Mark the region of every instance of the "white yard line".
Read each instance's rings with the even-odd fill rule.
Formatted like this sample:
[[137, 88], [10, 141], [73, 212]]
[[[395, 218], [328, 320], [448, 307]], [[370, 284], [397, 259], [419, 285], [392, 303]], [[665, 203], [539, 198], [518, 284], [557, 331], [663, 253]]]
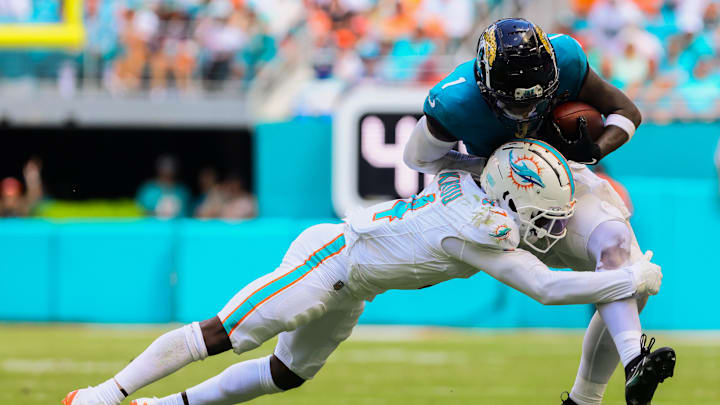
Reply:
[[125, 366], [125, 362], [93, 361], [79, 361], [71, 359], [48, 359], [36, 359], [11, 358], [0, 361], [0, 370], [10, 373], [25, 374], [61, 374], [65, 373], [84, 374], [111, 373], [115, 372]]

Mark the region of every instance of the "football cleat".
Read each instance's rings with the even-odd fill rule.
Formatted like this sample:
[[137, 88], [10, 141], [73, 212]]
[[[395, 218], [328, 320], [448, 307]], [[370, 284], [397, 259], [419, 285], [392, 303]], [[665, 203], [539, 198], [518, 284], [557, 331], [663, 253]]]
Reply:
[[92, 388], [90, 387], [83, 389], [75, 390], [67, 394], [65, 398], [61, 402], [62, 405], [104, 405], [101, 399], [97, 396]]
[[667, 378], [672, 377], [676, 361], [676, 355], [674, 350], [669, 347], [663, 347], [651, 352], [655, 339], [651, 338], [647, 347], [645, 345], [647, 337], [644, 333], [641, 338], [641, 354], [632, 360], [628, 364], [625, 368], [626, 380], [625, 391], [626, 401], [627, 405], [649, 405], [652, 399], [658, 384], [662, 382]]
[[130, 405], [155, 405], [159, 404], [159, 399], [154, 397], [155, 398], [142, 398], [134, 400], [130, 402]]
[[[579, 405], [571, 399], [568, 392], [566, 391], [562, 393], [560, 398], [562, 401], [561, 405]], [[563, 397], [564, 395], [568, 395], [567, 396], [564, 400]]]

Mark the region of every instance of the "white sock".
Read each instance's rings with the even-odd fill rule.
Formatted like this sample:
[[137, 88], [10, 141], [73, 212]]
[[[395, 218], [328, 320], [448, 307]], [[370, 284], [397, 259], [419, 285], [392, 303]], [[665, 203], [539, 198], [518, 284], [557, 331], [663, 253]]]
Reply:
[[175, 393], [177, 394], [172, 394], [168, 396], [159, 399], [158, 405], [185, 405], [185, 404], [180, 393]]
[[570, 394], [572, 400], [579, 405], [601, 405], [604, 392], [608, 384], [600, 384], [591, 382], [583, 379], [579, 376], [577, 376]]
[[581, 359], [575, 382], [569, 396], [579, 405], [600, 405], [608, 382], [617, 366], [619, 359], [615, 345], [600, 315], [596, 311], [584, 335]]
[[198, 321], [190, 324], [166, 333], [158, 338], [142, 353], [127, 366], [115, 376], [115, 380], [129, 395], [141, 388], [180, 369], [193, 361], [205, 359], [208, 355]]
[[105, 382], [95, 387], [96, 392], [102, 402], [106, 405], [118, 405], [125, 399], [125, 395], [121, 392], [115, 381], [111, 378]]
[[637, 306], [637, 302], [635, 298], [629, 298], [624, 300], [603, 304], [597, 305], [598, 310], [609, 332], [612, 337], [623, 365], [624, 367], [634, 358], [640, 354], [640, 339], [642, 335]]
[[[207, 380], [194, 387], [190, 388], [186, 391], [189, 403], [193, 405], [230, 405], [247, 401], [262, 395], [275, 393], [283, 391], [276, 386], [272, 379], [270, 368], [270, 356], [262, 358], [246, 361], [231, 366], [218, 375]], [[168, 401], [167, 405], [176, 405]], [[166, 405], [165, 401], [160, 404]]]

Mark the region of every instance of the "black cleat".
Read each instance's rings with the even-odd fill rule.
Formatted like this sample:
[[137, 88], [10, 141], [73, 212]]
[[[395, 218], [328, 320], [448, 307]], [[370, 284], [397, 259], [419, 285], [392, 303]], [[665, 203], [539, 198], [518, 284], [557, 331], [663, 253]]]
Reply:
[[674, 350], [669, 347], [663, 347], [652, 352], [650, 351], [656, 339], [651, 338], [649, 344], [645, 347], [647, 337], [644, 333], [641, 338], [641, 354], [632, 360], [625, 368], [626, 382], [625, 391], [626, 401], [627, 405], [648, 405], [650, 404], [657, 386], [667, 378], [672, 377], [676, 361], [676, 355]]
[[[566, 391], [562, 393], [560, 398], [562, 401], [561, 405], [577, 405], [577, 403], [573, 401], [570, 397], [568, 392]], [[563, 398], [564, 394], [567, 394], [567, 396], [564, 400]]]

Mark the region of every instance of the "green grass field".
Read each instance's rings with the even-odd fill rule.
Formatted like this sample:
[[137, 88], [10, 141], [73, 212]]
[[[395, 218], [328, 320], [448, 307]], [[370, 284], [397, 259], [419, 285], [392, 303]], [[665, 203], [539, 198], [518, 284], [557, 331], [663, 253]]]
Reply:
[[[558, 405], [560, 393], [570, 388], [574, 379], [581, 346], [582, 332], [478, 332], [449, 329], [416, 329], [358, 328], [354, 337], [340, 346], [314, 380], [291, 392], [261, 398], [253, 403], [262, 404], [332, 405], [341, 404], [487, 404], [510, 405], [519, 404]], [[0, 403], [16, 405], [58, 404], [68, 391], [103, 381], [110, 377], [170, 326], [134, 328], [122, 327], [22, 325], [0, 325]], [[670, 344], [676, 348], [679, 357], [675, 376], [661, 385], [653, 405], [720, 404], [720, 337], [714, 335], [659, 334], [658, 345]], [[216, 374], [232, 363], [272, 352], [272, 341], [259, 349], [242, 356], [226, 353], [189, 366], [175, 374], [142, 390], [133, 396], [160, 396], [179, 391]], [[619, 367], [609, 385], [605, 404], [623, 404], [621, 371]]]

